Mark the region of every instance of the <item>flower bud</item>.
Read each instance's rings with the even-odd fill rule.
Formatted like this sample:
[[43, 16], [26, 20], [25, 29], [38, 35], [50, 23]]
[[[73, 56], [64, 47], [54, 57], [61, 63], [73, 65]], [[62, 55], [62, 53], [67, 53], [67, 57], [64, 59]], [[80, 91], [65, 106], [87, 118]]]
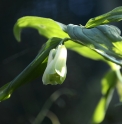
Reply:
[[51, 50], [49, 54], [47, 65], [47, 66], [44, 73], [42, 78], [43, 84], [47, 85], [48, 84], [56, 85], [57, 84], [62, 84], [66, 77], [67, 71], [66, 63], [67, 57], [67, 50], [65, 46], [63, 45], [59, 45], [58, 48], [54, 49]]

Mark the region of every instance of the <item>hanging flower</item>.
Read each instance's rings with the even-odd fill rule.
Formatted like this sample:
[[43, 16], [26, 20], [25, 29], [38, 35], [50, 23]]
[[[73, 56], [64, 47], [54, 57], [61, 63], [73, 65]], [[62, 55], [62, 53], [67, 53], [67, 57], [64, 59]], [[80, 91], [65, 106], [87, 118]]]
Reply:
[[44, 73], [42, 78], [43, 84], [47, 85], [48, 84], [56, 85], [57, 84], [62, 84], [64, 81], [66, 77], [67, 71], [66, 63], [67, 57], [67, 50], [65, 46], [63, 45], [59, 45], [58, 48], [54, 49], [51, 50], [49, 54], [47, 65], [47, 66]]

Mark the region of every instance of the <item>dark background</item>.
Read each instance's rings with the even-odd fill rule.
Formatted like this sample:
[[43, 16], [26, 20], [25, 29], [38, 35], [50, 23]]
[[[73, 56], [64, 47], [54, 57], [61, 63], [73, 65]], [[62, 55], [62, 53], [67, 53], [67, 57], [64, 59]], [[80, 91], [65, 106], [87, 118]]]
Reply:
[[[72, 51], [68, 50], [68, 59], [67, 64], [68, 72], [67, 77], [65, 81], [62, 85], [53, 86], [49, 85], [46, 86], [42, 84], [41, 75], [39, 78], [32, 82], [23, 86], [15, 91], [9, 99], [0, 103], [0, 124], [30, 124], [36, 117], [45, 103], [52, 93], [59, 89], [63, 88], [67, 88], [75, 90], [76, 94], [73, 96], [68, 97], [65, 95], [63, 95], [56, 100], [51, 107], [50, 110], [52, 112], [57, 116], [61, 124], [90, 124], [91, 117], [95, 107], [101, 95], [100, 90], [100, 81], [101, 79], [109, 68], [106, 64], [100, 61], [94, 61], [90, 59], [83, 57]], [[84, 25], [90, 18], [94, 17], [109, 11], [118, 6], [122, 5], [122, 0], [1, 0], [0, 3], [0, 86], [1, 86], [15, 78], [34, 58], [37, 54], [42, 44], [47, 41], [45, 38], [40, 36], [36, 30], [32, 29], [27, 29], [23, 30], [22, 35], [22, 39], [20, 43], [16, 41], [13, 35], [13, 27], [18, 18], [29, 15], [32, 16], [38, 16], [51, 18], [62, 23], [67, 24], [71, 23], [74, 24], [80, 24]], [[107, 112], [105, 119], [101, 124], [122, 124], [122, 106], [116, 107], [114, 105], [119, 102], [118, 97], [116, 91], [115, 92], [111, 104]], [[46, 116], [42, 124], [51, 124], [51, 122]], [[121, 23], [118, 23], [119, 28], [122, 29]]]

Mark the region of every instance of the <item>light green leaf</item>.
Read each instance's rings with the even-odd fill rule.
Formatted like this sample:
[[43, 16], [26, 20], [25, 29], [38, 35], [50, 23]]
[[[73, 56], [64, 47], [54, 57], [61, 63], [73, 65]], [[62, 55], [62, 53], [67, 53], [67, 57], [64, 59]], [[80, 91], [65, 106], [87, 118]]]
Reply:
[[42, 48], [42, 49], [36, 57], [22, 72], [14, 79], [9, 83], [8, 83], [1, 88], [0, 89], [0, 101], [2, 101], [10, 97], [13, 91], [15, 90], [22, 85], [28, 83], [32, 81], [43, 74], [45, 68], [47, 63], [47, 57], [49, 53], [50, 50], [56, 47], [57, 47], [57, 46], [61, 41], [63, 39], [57, 38], [53, 38], [49, 39], [46, 43]]
[[[31, 16], [25, 16], [27, 17], [23, 17], [19, 19], [18, 20], [15, 25], [14, 28], [14, 34], [17, 40], [20, 41], [20, 35], [23, 28], [27, 28], [28, 27], [37, 29], [40, 35], [42, 35], [48, 38], [56, 36], [56, 37], [63, 38], [67, 38], [69, 37], [67, 33], [66, 34], [67, 28], [67, 26], [59, 22], [57, 22], [51, 19], [39, 17]], [[71, 41], [71, 40], [65, 43], [66, 47], [77, 52], [82, 55], [89, 58], [97, 60], [104, 60], [105, 62], [104, 56], [105, 57], [109, 59], [111, 58], [113, 61], [115, 61], [115, 59], [113, 60], [113, 58], [108, 55], [103, 51], [98, 51], [98, 49], [94, 49], [94, 47], [92, 50], [91, 46], [93, 46], [92, 43], [88, 46], [88, 44], [84, 44], [74, 43], [74, 41]], [[120, 52], [116, 50], [116, 49], [114, 50], [118, 52]], [[87, 43], [87, 40], [84, 41]], [[102, 57], [103, 55], [104, 57]]]
[[116, 87], [119, 98], [120, 102], [121, 102], [120, 105], [122, 105], [122, 82], [118, 81]]
[[111, 11], [99, 16], [92, 18], [86, 23], [85, 27], [88, 28], [96, 27], [96, 26], [109, 23], [111, 22], [115, 22], [120, 21], [122, 20], [122, 6], [121, 6], [119, 7], [118, 7], [114, 9]]
[[94, 60], [101, 60], [105, 61], [105, 58], [96, 52], [85, 46], [81, 44], [79, 44], [70, 40], [66, 42], [65, 43], [66, 47], [71, 50], [74, 51], [83, 56]]
[[[27, 28], [33, 28], [38, 30], [39, 34], [45, 36], [46, 38], [57, 37], [61, 38], [68, 37], [70, 37], [64, 32], [63, 31], [60, 26], [61, 26], [61, 23], [59, 23], [51, 19], [47, 18], [38, 17], [34, 16], [27, 16], [23, 17], [17, 20], [16, 25], [15, 23], [13, 31], [16, 39], [18, 41], [22, 40], [21, 39], [20, 37], [22, 29]], [[63, 24], [62, 25], [63, 27]]]
[[94, 124], [98, 124], [103, 121], [106, 113], [106, 98], [104, 97], [102, 97], [98, 103], [94, 113], [93, 115], [92, 122]]
[[[101, 25], [94, 28], [88, 29], [83, 26], [73, 25], [74, 24], [69, 24], [67, 27], [66, 31], [69, 35], [73, 41], [85, 46], [87, 46], [87, 47], [101, 55], [108, 60], [120, 65], [122, 65], [122, 37], [120, 35], [121, 31], [116, 27], [112, 25]], [[82, 52], [82, 49], [81, 50]], [[91, 57], [92, 59], [92, 56]]]
[[[65, 31], [67, 28], [67, 26], [59, 22], [57, 22], [51, 19], [39, 17], [33, 16], [27, 16], [23, 17], [17, 20], [16, 24], [14, 26], [14, 32], [15, 38], [19, 41], [20, 41], [20, 37], [22, 29], [30, 27], [30, 28], [34, 28], [38, 30], [39, 34], [44, 36], [48, 38], [56, 36], [57, 37], [66, 38], [64, 37], [69, 37], [69, 36]], [[104, 58], [100, 55], [87, 47], [81, 44], [76, 43], [70, 40], [71, 41], [66, 42], [65, 44], [67, 48], [79, 53], [80, 54], [86, 57], [97, 60], [102, 59], [104, 60]]]
[[102, 95], [107, 96], [108, 93], [110, 89], [114, 88], [117, 82], [117, 78], [115, 70], [109, 70], [105, 75], [102, 80], [102, 82], [101, 80], [102, 90], [101, 88]]
[[92, 120], [93, 124], [95, 124], [93, 123], [97, 124], [103, 121], [104, 117], [105, 117], [106, 111], [111, 100], [113, 93], [117, 80], [116, 74], [115, 71], [111, 70], [107, 72], [107, 73], [103, 78], [101, 82], [102, 84], [101, 91], [102, 89], [101, 93], [102, 91], [102, 96], [99, 102], [98, 103], [96, 108], [95, 109]]
[[121, 102], [120, 105], [122, 104], [122, 74], [120, 69], [122, 68], [118, 68], [117, 70], [116, 68], [116, 72], [118, 79], [116, 87], [119, 98], [120, 102]]

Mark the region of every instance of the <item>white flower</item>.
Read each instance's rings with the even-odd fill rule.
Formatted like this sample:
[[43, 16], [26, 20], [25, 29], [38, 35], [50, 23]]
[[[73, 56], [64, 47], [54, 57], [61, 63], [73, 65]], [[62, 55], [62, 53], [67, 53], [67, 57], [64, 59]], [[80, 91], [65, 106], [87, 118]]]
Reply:
[[67, 50], [65, 46], [63, 45], [59, 45], [57, 49], [52, 49], [49, 54], [47, 65], [47, 66], [44, 73], [42, 78], [43, 84], [47, 85], [48, 84], [56, 85], [57, 84], [62, 84], [66, 77], [67, 71], [66, 63], [67, 57]]

